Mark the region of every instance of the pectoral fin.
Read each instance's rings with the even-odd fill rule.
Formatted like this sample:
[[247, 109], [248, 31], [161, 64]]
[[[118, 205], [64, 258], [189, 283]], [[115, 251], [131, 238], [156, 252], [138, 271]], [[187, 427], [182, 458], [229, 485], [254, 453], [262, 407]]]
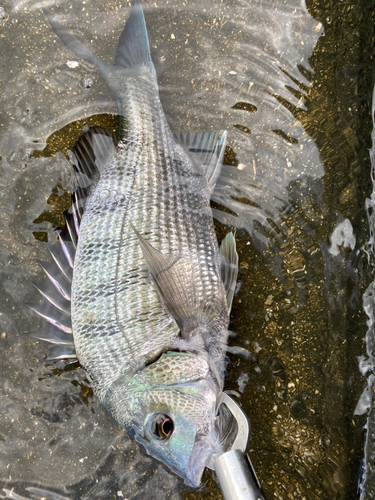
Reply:
[[143, 238], [137, 230], [132, 226], [140, 242], [141, 248], [147, 264], [148, 269], [167, 307], [182, 331], [184, 323], [188, 318], [196, 317], [198, 314], [198, 302], [196, 286], [197, 280], [199, 276], [198, 270], [195, 265], [183, 257], [174, 255], [166, 256], [155, 248]]
[[228, 310], [230, 312], [237, 280], [238, 270], [238, 255], [236, 251], [236, 244], [234, 236], [232, 232], [231, 232], [226, 235], [220, 246], [221, 264], [221, 273], [222, 279], [226, 293]]

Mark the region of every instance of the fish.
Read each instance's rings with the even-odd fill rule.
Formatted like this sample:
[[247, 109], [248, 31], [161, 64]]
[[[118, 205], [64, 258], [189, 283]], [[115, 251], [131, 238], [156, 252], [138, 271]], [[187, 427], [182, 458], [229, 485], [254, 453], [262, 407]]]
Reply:
[[219, 248], [209, 199], [221, 169], [226, 143], [226, 132], [171, 133], [160, 101], [156, 71], [151, 58], [144, 13], [140, 1], [134, 0], [120, 38], [113, 65], [99, 59], [80, 42], [49, 11], [43, 10], [55, 34], [77, 58], [94, 64], [104, 78], [115, 97], [119, 108], [120, 130], [117, 140], [107, 131], [98, 127], [86, 128], [71, 154], [74, 176], [74, 191], [72, 207], [65, 215], [66, 227], [59, 235], [59, 244], [48, 246], [52, 259], [51, 265], [40, 263], [48, 278], [46, 286], [34, 285], [42, 296], [42, 304], [31, 308], [46, 321], [47, 328], [30, 335], [56, 345], [52, 359], [76, 358], [85, 371], [96, 396], [109, 413], [128, 434], [143, 446], [147, 453], [163, 463], [191, 486], [198, 487], [208, 460], [222, 448], [222, 423], [217, 412], [217, 402], [223, 390], [225, 374], [229, 316], [238, 274], [238, 259], [234, 234], [228, 233]]

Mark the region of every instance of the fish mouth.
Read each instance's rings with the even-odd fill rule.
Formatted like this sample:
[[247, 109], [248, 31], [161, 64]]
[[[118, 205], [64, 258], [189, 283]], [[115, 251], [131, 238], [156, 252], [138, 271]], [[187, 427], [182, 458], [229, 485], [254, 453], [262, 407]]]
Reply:
[[197, 436], [195, 441], [191, 455], [189, 460], [188, 469], [186, 474], [186, 478], [189, 482], [194, 488], [198, 488], [201, 484], [201, 480], [205, 469], [211, 457], [217, 450], [212, 447], [212, 443], [208, 440], [201, 436]]
[[[213, 455], [227, 452], [231, 449], [238, 435], [239, 429], [239, 425], [237, 420], [228, 406], [222, 402], [218, 408], [214, 427], [208, 436], [197, 436], [189, 462], [188, 471], [187, 475], [190, 482], [197, 487], [199, 486], [205, 467], [212, 469], [210, 462]], [[198, 467], [194, 467], [194, 462], [198, 464]], [[202, 446], [204, 441], [206, 446]], [[218, 400], [221, 398], [219, 394]]]
[[205, 469], [209, 463], [211, 458], [215, 453], [227, 451], [231, 446], [238, 432], [238, 425], [236, 420], [230, 411], [225, 405], [221, 405], [215, 421], [215, 425], [211, 431], [207, 436], [196, 436], [193, 448], [189, 461], [186, 478], [195, 489], [200, 486], [202, 477]]

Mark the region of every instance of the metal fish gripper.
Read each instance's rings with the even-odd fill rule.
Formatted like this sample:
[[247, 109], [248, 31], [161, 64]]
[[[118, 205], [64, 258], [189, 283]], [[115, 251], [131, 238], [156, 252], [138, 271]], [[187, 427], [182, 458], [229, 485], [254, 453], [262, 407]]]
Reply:
[[225, 500], [265, 500], [264, 494], [250, 458], [247, 452], [250, 436], [250, 424], [245, 414], [237, 403], [227, 394], [223, 392], [218, 400], [217, 411], [223, 403], [231, 413], [237, 423], [238, 429], [237, 434], [232, 444], [228, 450], [213, 454], [207, 466], [210, 469], [215, 471]]

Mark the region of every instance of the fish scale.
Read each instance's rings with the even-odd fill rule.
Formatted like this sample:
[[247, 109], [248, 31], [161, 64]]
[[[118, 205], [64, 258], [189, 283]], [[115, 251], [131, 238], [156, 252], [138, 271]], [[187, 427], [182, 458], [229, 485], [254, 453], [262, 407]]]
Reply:
[[[209, 203], [209, 191], [203, 170], [199, 172], [184, 152], [178, 149], [162, 113], [157, 91], [157, 87], [138, 94], [139, 100], [136, 110], [142, 101], [158, 120], [150, 121], [145, 112], [133, 114], [132, 120], [128, 125], [130, 133], [123, 138], [122, 145], [104, 171], [99, 182], [88, 200], [80, 229], [80, 236], [75, 260], [73, 284], [72, 316], [75, 345], [81, 362], [101, 390], [105, 389], [125, 370], [133, 363], [135, 349], [140, 363], [143, 357], [160, 350], [160, 344], [175, 347], [178, 328], [171, 322], [167, 311], [146, 272], [138, 239], [131, 227], [131, 222], [147, 238], [153, 246], [166, 254], [179, 254], [188, 255], [191, 262], [195, 261], [200, 272], [201, 300], [214, 300], [221, 291], [223, 302], [225, 296], [219, 273], [218, 259], [214, 262], [213, 255], [219, 256]], [[201, 193], [185, 194], [175, 164], [181, 164], [181, 172], [194, 171], [194, 183], [198, 180]], [[106, 269], [105, 278], [115, 284], [114, 294], [100, 295], [94, 302], [82, 300], [89, 292], [103, 286], [102, 269]], [[129, 310], [133, 317], [142, 315], [146, 317], [139, 326], [130, 321]], [[91, 330], [86, 317], [95, 314], [95, 332]], [[92, 342], [107, 344], [96, 349], [97, 357], [93, 356]], [[129, 96], [136, 82], [129, 81], [125, 93]], [[133, 133], [133, 129], [142, 130], [142, 134]], [[103, 239], [107, 244], [95, 243]], [[115, 185], [115, 196], [110, 194]], [[142, 137], [147, 137], [145, 144], [141, 141]], [[132, 306], [138, 304], [135, 314]], [[102, 351], [109, 353], [104, 359]]]
[[[76, 191], [71, 214], [66, 214], [67, 229], [60, 234], [61, 249], [50, 248], [55, 264], [51, 272], [45, 270], [55, 291], [38, 289], [48, 307], [45, 313], [33, 307], [35, 312], [47, 320], [55, 328], [35, 336], [60, 346], [55, 359], [74, 356], [72, 336], [76, 355], [91, 382], [95, 394], [118, 423], [152, 455], [162, 461], [191, 485], [199, 485], [205, 465], [221, 446], [221, 424], [216, 405], [223, 386], [228, 321], [238, 270], [238, 258], [233, 234], [229, 232], [219, 249], [214, 229], [210, 201], [211, 190], [219, 174], [225, 147], [226, 133], [220, 138], [216, 132], [171, 134], [160, 102], [155, 69], [151, 60], [144, 16], [139, 1], [135, 0], [117, 48], [114, 66], [98, 59], [50, 14], [46, 14], [53, 29], [63, 42], [77, 57], [95, 64], [114, 93], [119, 107], [120, 123], [119, 141], [115, 149], [110, 132], [97, 128], [86, 130], [73, 150], [72, 160], [75, 174]], [[66, 308], [67, 297], [71, 290], [71, 319]]]

